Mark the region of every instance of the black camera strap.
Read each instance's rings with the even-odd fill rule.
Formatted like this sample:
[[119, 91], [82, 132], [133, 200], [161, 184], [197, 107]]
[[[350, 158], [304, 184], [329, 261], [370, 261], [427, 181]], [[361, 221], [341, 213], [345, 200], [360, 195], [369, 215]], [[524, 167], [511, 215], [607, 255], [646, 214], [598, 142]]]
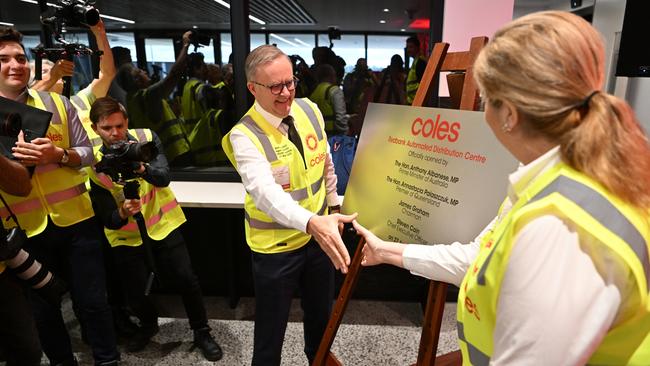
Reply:
[[11, 209], [2, 195], [1, 193], [0, 195], [0, 199], [8, 211], [10, 215], [10, 217], [16, 224], [18, 228], [18, 229], [22, 230], [16, 216]]

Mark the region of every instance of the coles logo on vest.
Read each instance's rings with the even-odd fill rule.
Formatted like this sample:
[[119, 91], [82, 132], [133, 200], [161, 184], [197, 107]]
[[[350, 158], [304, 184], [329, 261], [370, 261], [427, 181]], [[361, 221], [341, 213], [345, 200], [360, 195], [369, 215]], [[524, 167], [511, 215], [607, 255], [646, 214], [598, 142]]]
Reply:
[[305, 142], [310, 151], [315, 151], [318, 146], [318, 141], [316, 136], [312, 133], [312, 134], [307, 135], [305, 139]]
[[61, 134], [57, 134], [49, 133], [45, 136], [51, 141], [54, 142], [58, 142], [63, 141], [63, 135]]

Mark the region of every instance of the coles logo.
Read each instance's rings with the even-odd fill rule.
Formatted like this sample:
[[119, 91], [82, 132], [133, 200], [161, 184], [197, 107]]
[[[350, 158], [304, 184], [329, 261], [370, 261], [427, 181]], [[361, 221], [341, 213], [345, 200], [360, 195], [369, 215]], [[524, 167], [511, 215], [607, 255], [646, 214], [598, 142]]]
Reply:
[[63, 141], [63, 137], [62, 134], [55, 134], [49, 133], [45, 136], [51, 141], [54, 142], [58, 142]]
[[449, 142], [453, 142], [457, 141], [461, 127], [459, 122], [450, 123], [445, 120], [441, 120], [440, 113], [435, 120], [428, 118], [425, 120], [419, 117], [414, 120], [411, 127], [411, 133], [415, 136], [421, 135], [424, 137], [440, 140], [448, 140]]
[[305, 140], [306, 144], [310, 151], [315, 151], [318, 146], [318, 141], [315, 135], [313, 134], [308, 134]]
[[315, 157], [310, 160], [310, 167], [313, 167], [325, 161], [326, 155], [326, 153], [322, 152], [322, 153]]

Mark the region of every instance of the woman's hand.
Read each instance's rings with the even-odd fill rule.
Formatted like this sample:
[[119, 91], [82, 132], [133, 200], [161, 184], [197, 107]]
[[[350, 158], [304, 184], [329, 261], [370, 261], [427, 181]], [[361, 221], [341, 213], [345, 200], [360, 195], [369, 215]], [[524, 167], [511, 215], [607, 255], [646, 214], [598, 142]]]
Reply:
[[406, 245], [399, 243], [387, 242], [379, 238], [356, 221], [353, 221], [353, 225], [356, 230], [358, 235], [362, 236], [366, 242], [362, 250], [363, 256], [361, 264], [364, 266], [371, 266], [384, 263], [394, 265], [403, 268], [402, 254]]

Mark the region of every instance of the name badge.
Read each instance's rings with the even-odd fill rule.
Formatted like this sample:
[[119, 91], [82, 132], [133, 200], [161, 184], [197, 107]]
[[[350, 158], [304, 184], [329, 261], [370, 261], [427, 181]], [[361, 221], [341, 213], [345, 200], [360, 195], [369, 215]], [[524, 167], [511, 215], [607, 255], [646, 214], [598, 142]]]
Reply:
[[281, 186], [285, 190], [290, 189], [290, 173], [289, 166], [284, 165], [282, 166], [272, 167], [272, 172], [275, 182]]

